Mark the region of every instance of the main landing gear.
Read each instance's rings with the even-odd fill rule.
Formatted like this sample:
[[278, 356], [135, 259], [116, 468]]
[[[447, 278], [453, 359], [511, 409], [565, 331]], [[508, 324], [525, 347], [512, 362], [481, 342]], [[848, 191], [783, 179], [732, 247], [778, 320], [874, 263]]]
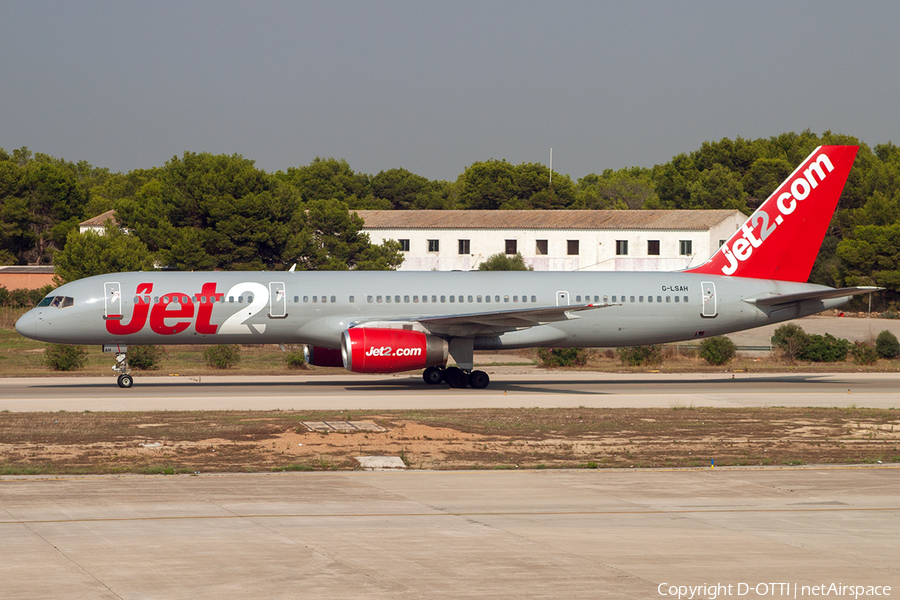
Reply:
[[127, 359], [127, 354], [124, 352], [116, 352], [116, 363], [112, 368], [112, 370], [118, 372], [117, 383], [120, 388], [131, 388], [134, 383], [133, 377], [129, 374], [130, 370]]
[[470, 386], [475, 389], [484, 389], [489, 385], [490, 379], [487, 373], [477, 370], [472, 370], [467, 372], [457, 367], [427, 367], [423, 374], [423, 378], [426, 383], [430, 385], [435, 385], [445, 382], [452, 388], [463, 388]]

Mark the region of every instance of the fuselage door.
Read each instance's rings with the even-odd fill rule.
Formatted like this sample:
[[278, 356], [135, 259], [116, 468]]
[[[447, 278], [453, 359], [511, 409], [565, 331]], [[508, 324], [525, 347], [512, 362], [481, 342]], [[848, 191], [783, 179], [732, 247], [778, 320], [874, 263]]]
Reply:
[[556, 294], [557, 306], [565, 306], [569, 305], [569, 293], [566, 291], [558, 291]]
[[122, 303], [121, 290], [119, 282], [104, 282], [104, 319], [122, 319]]
[[282, 282], [269, 282], [270, 302], [269, 318], [276, 318], [278, 319], [287, 317], [286, 306], [287, 302], [285, 284]]
[[707, 318], [713, 318], [717, 316], [717, 302], [714, 282], [701, 282], [702, 298], [702, 317]]

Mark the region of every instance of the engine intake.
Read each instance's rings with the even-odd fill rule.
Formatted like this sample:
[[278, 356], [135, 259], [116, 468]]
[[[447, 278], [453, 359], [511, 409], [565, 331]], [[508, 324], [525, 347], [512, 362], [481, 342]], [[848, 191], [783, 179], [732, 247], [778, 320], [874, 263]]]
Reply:
[[304, 351], [304, 357], [307, 364], [316, 366], [333, 367], [343, 367], [342, 351], [338, 349], [327, 348], [307, 345]]
[[349, 371], [363, 373], [390, 373], [418, 369], [433, 366], [443, 366], [448, 360], [448, 343], [444, 339], [417, 331], [398, 329], [374, 328], [359, 327], [346, 330], [342, 333], [341, 351], [344, 367]]

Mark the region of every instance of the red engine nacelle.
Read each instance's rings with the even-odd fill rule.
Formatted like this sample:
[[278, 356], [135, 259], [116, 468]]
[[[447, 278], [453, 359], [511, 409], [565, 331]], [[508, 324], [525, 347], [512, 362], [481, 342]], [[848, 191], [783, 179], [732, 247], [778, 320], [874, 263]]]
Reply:
[[420, 332], [408, 330], [358, 327], [346, 330], [342, 335], [342, 355], [344, 367], [349, 371], [367, 373], [388, 373], [419, 369], [431, 366], [444, 366], [448, 357], [448, 344], [446, 340]]
[[343, 367], [342, 351], [339, 349], [333, 349], [306, 345], [304, 352], [304, 356], [306, 363], [310, 365], [330, 367]]

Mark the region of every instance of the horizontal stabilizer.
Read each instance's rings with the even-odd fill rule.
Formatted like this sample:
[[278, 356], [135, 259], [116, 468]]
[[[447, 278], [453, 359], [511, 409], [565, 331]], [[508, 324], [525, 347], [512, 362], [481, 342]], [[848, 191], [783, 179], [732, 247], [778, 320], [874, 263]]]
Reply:
[[870, 293], [885, 289], [881, 287], [869, 286], [864, 286], [860, 287], [856, 287], [837, 289], [828, 289], [777, 295], [764, 296], [757, 298], [744, 299], [744, 302], [765, 307], [782, 305], [795, 303], [807, 300], [819, 300], [849, 297], [857, 295]]

